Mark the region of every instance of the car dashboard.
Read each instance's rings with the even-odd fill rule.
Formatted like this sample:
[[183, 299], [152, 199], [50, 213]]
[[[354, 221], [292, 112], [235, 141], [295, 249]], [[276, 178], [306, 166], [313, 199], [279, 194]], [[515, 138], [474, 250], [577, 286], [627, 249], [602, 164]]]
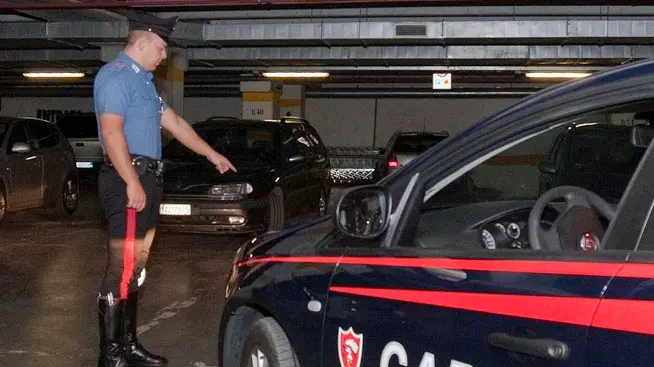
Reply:
[[[534, 201], [501, 201], [497, 202], [485, 202], [465, 204], [454, 207], [431, 208], [424, 211], [418, 224], [415, 240], [415, 245], [419, 247], [449, 250], [463, 250], [486, 249], [490, 250], [505, 249], [529, 249], [528, 219]], [[546, 209], [541, 218], [541, 225], [544, 230], [549, 229], [559, 213], [551, 204]]]

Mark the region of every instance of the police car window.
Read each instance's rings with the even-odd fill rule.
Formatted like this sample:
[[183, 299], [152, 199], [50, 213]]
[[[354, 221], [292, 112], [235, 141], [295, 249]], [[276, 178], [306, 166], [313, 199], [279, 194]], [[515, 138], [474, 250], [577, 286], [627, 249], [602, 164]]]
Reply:
[[[575, 186], [591, 191], [615, 209], [622, 197], [646, 149], [632, 142], [632, 126], [639, 125], [653, 128], [652, 121], [633, 118], [646, 105], [640, 105], [595, 115], [562, 124], [556, 128], [532, 137], [484, 161], [427, 199], [422, 207], [413, 245], [432, 249], [482, 251], [505, 250], [526, 251], [544, 244], [547, 249], [578, 250], [578, 229], [587, 226], [592, 237], [587, 243], [588, 247], [598, 245], [609, 224], [607, 216], [599, 211], [582, 207], [566, 208], [564, 200], [552, 199], [541, 213], [540, 229], [549, 230], [560, 214], [566, 213], [556, 224], [560, 241], [533, 241], [529, 234], [529, 216], [534, 203], [545, 193], [556, 187]], [[551, 160], [553, 145], [558, 143], [563, 159]], [[633, 116], [625, 122], [624, 115]]]

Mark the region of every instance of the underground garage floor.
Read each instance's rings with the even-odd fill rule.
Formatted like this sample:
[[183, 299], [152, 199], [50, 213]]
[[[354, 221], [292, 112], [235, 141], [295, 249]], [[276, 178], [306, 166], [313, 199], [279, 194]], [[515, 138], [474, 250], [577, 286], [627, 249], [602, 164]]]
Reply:
[[[21, 213], [10, 216], [0, 230], [0, 366], [96, 366], [99, 341], [95, 299], [104, 270], [106, 233], [101, 224], [93, 188], [82, 188], [80, 208], [73, 218], [54, 219], [41, 212]], [[223, 304], [224, 286], [234, 252], [249, 236], [216, 236], [180, 234], [159, 232], [151, 253], [147, 278], [141, 292], [139, 314], [139, 339], [146, 348], [169, 358], [169, 366], [186, 366], [203, 367], [216, 365], [216, 328]]]

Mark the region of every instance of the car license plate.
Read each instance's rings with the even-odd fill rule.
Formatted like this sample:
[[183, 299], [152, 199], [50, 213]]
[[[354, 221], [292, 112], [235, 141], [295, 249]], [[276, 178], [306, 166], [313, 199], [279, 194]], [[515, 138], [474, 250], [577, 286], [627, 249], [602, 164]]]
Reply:
[[187, 204], [160, 204], [160, 215], [171, 215], [186, 216], [191, 215], [191, 205]]
[[76, 162], [76, 167], [79, 168], [93, 168], [93, 162]]

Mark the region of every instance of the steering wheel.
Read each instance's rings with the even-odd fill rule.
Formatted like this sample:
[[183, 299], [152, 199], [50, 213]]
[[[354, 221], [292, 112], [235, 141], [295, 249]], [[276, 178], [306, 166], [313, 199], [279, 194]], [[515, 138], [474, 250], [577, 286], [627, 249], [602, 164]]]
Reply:
[[[564, 244], [561, 238], [567, 236], [561, 236], [558, 228], [562, 221], [569, 220], [573, 221], [579, 218], [574, 218], [590, 212], [595, 208], [611, 222], [615, 216], [615, 210], [608, 202], [596, 194], [586, 189], [575, 186], [559, 186], [549, 190], [541, 195], [535, 203], [530, 212], [528, 220], [528, 230], [530, 245], [532, 249], [539, 250], [553, 248], [553, 244], [558, 244], [558, 249], [563, 248]], [[549, 202], [558, 198], [564, 198], [566, 203], [565, 207], [561, 213], [554, 222], [549, 230], [542, 229], [541, 224], [541, 218], [545, 209]], [[596, 222], [590, 224], [592, 225], [600, 222], [594, 214], [591, 220]], [[573, 223], [568, 225], [579, 231]], [[579, 241], [583, 238], [578, 237]], [[577, 247], [574, 243], [572, 246]]]

